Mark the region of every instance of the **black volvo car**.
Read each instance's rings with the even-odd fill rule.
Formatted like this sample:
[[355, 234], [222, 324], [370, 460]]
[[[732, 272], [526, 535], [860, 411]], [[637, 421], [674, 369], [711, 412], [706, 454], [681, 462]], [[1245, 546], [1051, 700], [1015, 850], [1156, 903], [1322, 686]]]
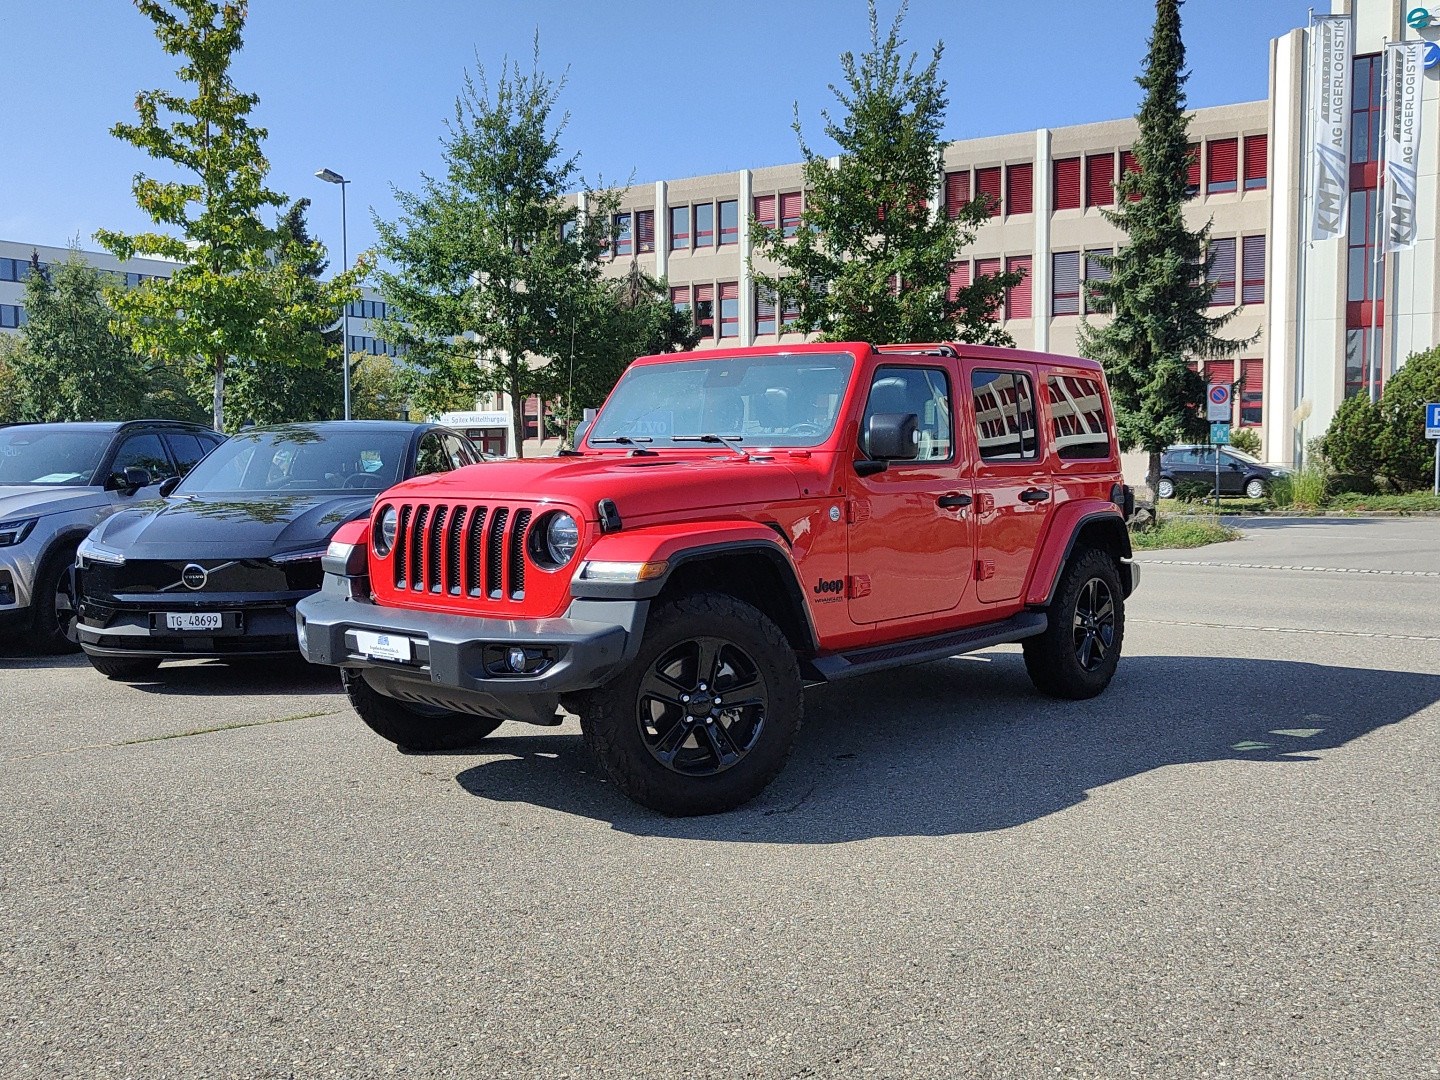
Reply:
[[339, 525], [368, 514], [376, 495], [402, 479], [478, 464], [481, 454], [458, 432], [431, 424], [375, 421], [337, 421], [247, 429], [229, 438], [183, 478], [160, 485], [162, 499], [145, 502], [112, 515], [80, 544], [76, 566], [77, 630], [82, 647], [98, 672], [119, 680], [152, 674], [162, 660], [298, 654], [294, 609], [296, 601], [321, 587], [320, 558]]

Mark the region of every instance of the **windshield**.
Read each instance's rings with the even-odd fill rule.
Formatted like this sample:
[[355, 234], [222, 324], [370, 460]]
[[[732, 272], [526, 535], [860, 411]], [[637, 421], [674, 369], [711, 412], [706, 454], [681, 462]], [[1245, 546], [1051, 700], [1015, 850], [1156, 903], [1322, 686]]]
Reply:
[[175, 494], [247, 493], [363, 490], [380, 491], [399, 481], [409, 442], [409, 432], [348, 430], [331, 432], [303, 428], [294, 430], [241, 432], [231, 437], [202, 460], [177, 487]]
[[690, 357], [672, 362], [634, 366], [623, 376], [588, 432], [586, 442], [591, 448], [632, 443], [690, 446], [701, 435], [725, 436], [725, 441], [765, 447], [814, 446], [824, 441], [833, 430], [854, 361], [847, 353], [804, 353], [701, 360]]
[[0, 485], [51, 485], [90, 486], [112, 437], [111, 432], [66, 430], [43, 426], [31, 427], [0, 428]]

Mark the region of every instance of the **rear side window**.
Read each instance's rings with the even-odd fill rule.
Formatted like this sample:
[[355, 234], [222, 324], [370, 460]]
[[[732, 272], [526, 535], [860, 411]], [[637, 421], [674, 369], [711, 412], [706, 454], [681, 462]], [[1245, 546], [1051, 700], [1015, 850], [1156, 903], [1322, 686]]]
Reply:
[[980, 457], [986, 461], [1012, 461], [1033, 460], [1038, 457], [1038, 446], [1034, 394], [1030, 378], [1021, 371], [972, 370], [972, 396]]
[[202, 441], [194, 435], [188, 433], [168, 432], [164, 437], [178, 468], [179, 475], [184, 476], [211, 449], [213, 444]]
[[1087, 459], [1107, 459], [1112, 455], [1102, 387], [1098, 380], [1080, 376], [1052, 374], [1047, 377], [1047, 392], [1050, 409], [1052, 442], [1059, 457], [1066, 460]]

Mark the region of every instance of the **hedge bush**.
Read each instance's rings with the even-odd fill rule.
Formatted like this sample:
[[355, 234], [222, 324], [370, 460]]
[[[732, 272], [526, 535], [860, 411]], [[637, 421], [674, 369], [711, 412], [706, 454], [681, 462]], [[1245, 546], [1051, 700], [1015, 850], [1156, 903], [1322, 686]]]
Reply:
[[1323, 451], [1335, 472], [1354, 482], [1345, 486], [1362, 486], [1366, 477], [1381, 476], [1389, 489], [1403, 492], [1429, 486], [1433, 473], [1434, 445], [1424, 437], [1423, 408], [1427, 402], [1440, 401], [1440, 346], [1412, 355], [1387, 383], [1378, 403], [1372, 403], [1362, 394], [1347, 399], [1338, 410], [1322, 440]]

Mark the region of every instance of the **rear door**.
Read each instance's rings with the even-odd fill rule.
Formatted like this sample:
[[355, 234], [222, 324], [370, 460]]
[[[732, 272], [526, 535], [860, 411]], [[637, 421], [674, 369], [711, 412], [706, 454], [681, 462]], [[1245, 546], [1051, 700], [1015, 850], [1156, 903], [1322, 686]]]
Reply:
[[1037, 371], [1034, 365], [986, 360], [965, 360], [964, 373], [970, 400], [970, 437], [975, 440], [976, 457], [974, 479], [976, 542], [975, 570], [977, 597], [983, 605], [1011, 602], [1021, 595], [1050, 516], [1053, 497], [1051, 472], [1046, 459], [1047, 449], [1040, 436]]

